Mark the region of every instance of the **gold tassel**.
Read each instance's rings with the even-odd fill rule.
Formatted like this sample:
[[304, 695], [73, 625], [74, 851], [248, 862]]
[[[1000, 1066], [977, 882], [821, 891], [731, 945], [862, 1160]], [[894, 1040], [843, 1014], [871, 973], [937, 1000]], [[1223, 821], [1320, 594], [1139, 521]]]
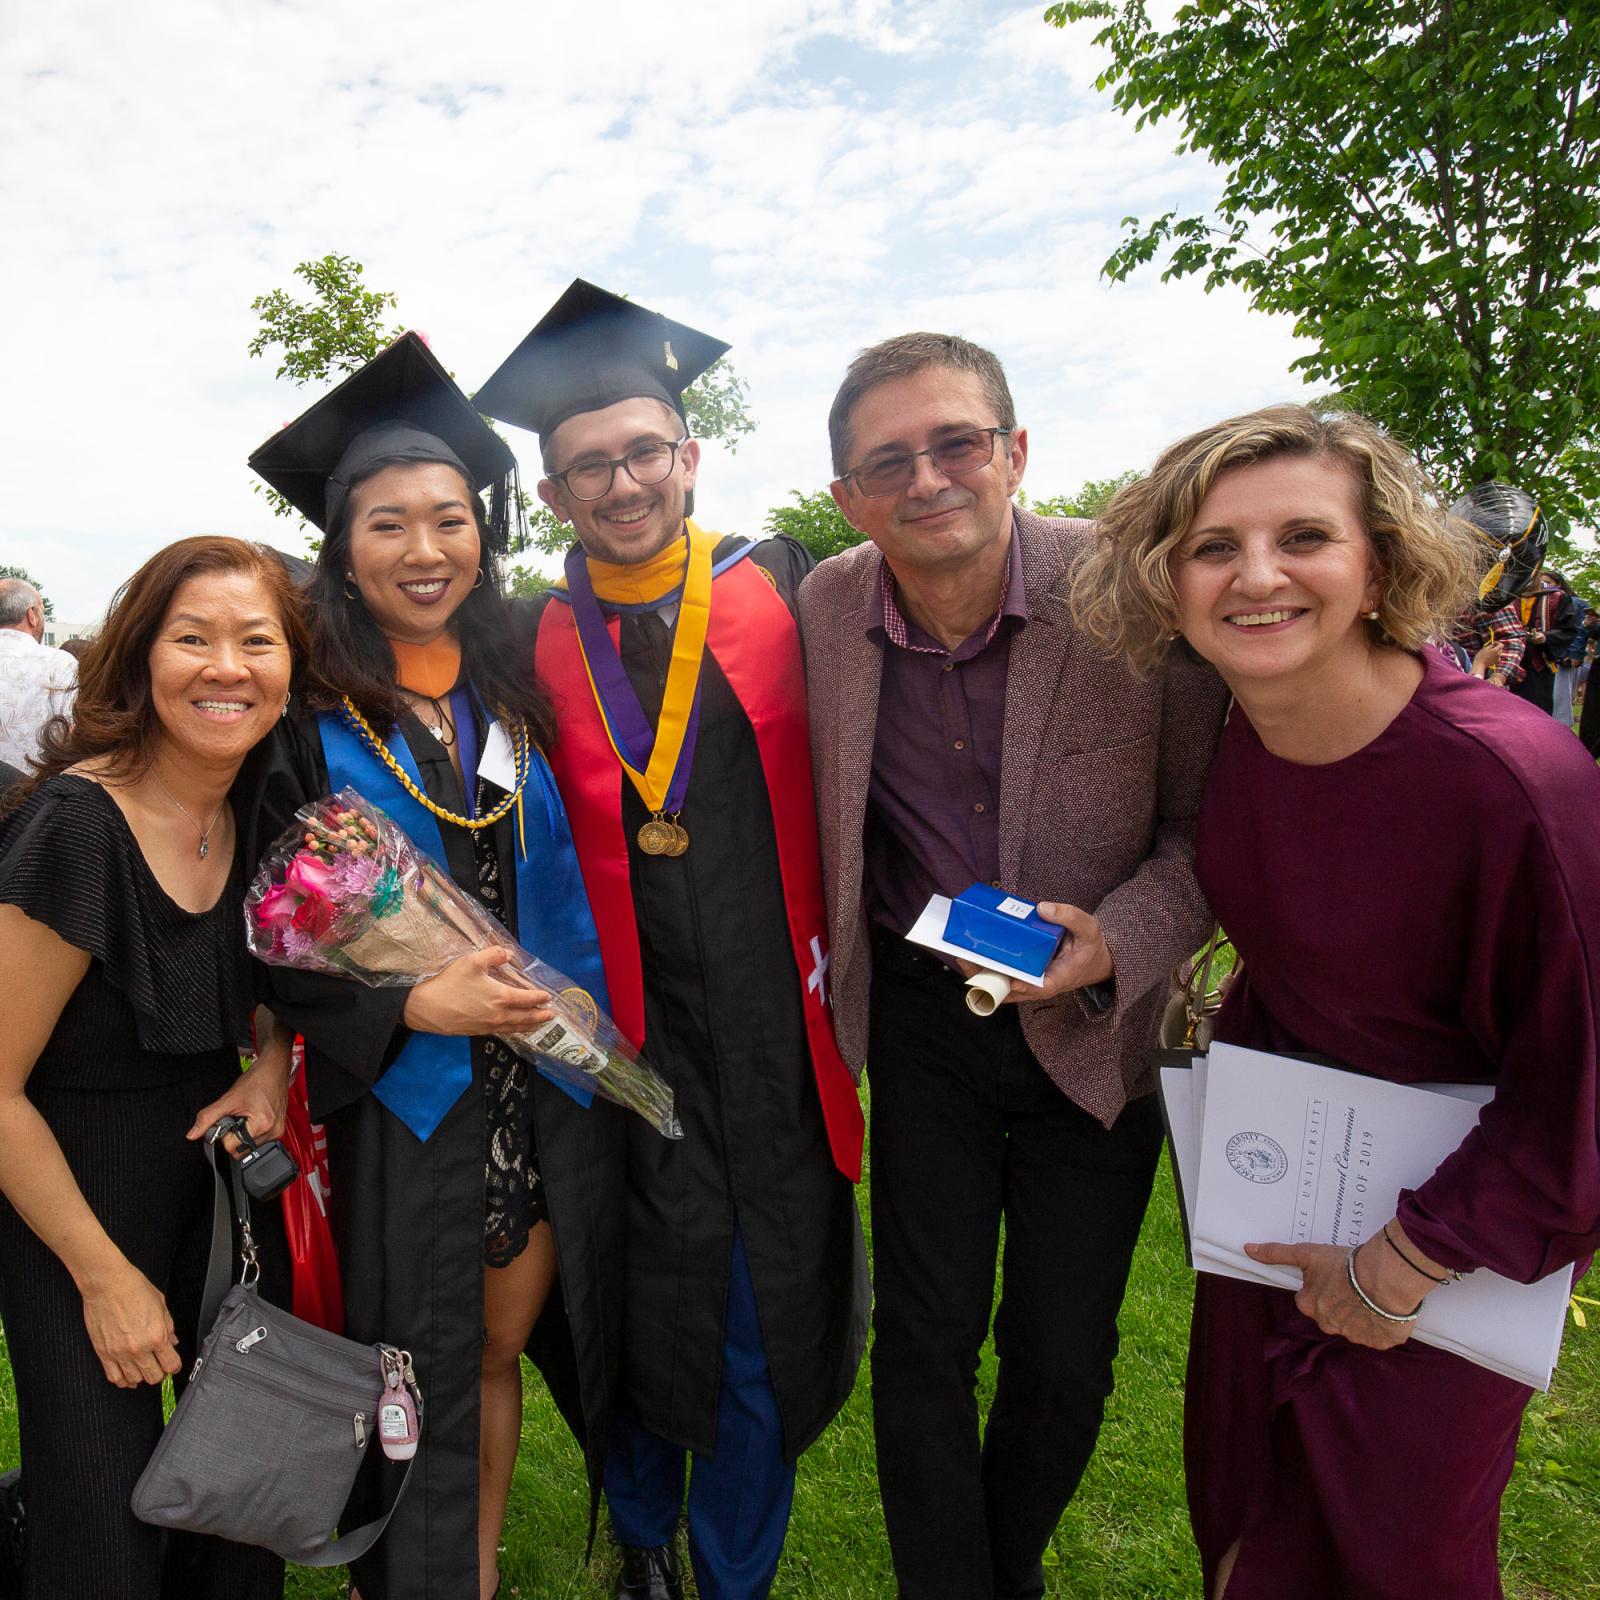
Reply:
[[1504, 560], [1499, 560], [1487, 572], [1479, 586], [1478, 597], [1480, 601], [1486, 599], [1499, 583], [1504, 573], [1506, 564]]

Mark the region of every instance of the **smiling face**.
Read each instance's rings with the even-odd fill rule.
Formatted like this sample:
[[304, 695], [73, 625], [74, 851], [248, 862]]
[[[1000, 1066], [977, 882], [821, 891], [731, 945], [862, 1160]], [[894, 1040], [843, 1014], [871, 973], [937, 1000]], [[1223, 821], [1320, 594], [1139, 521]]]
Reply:
[[1242, 681], [1309, 677], [1360, 660], [1374, 647], [1363, 614], [1376, 606], [1381, 580], [1373, 547], [1364, 525], [1360, 487], [1348, 466], [1326, 457], [1282, 456], [1229, 468], [1217, 477], [1171, 561], [1181, 632], [1190, 645], [1217, 668], [1232, 687]]
[[201, 574], [187, 580], [175, 592], [148, 656], [152, 705], [161, 728], [161, 744], [179, 758], [208, 767], [235, 765], [271, 728], [281, 713], [289, 688], [293, 660], [275, 597], [255, 573], [239, 571]]
[[[671, 472], [658, 484], [636, 484], [624, 466], [616, 467], [608, 493], [598, 500], [579, 501], [561, 481], [546, 477], [537, 486], [542, 501], [563, 521], [570, 522], [585, 551], [600, 560], [629, 565], [650, 559], [683, 533], [688, 493], [694, 488], [699, 457], [698, 444], [691, 438], [678, 448]], [[661, 401], [641, 396], [563, 420], [547, 442], [546, 457], [556, 471], [565, 474], [587, 462], [616, 461], [645, 446], [665, 444], [681, 439], [685, 430], [676, 414]]]
[[352, 490], [346, 565], [350, 578], [379, 628], [388, 638], [423, 645], [442, 635], [478, 579], [482, 545], [469, 487], [459, 471], [443, 463], [418, 463], [386, 466]]
[[[1007, 536], [1010, 528], [1010, 499], [1022, 480], [1027, 451], [1026, 431], [1018, 428], [1008, 436], [995, 436], [993, 458], [975, 472], [948, 477], [925, 455], [917, 455], [913, 479], [903, 490], [880, 496], [865, 496], [850, 476], [835, 481], [831, 491], [849, 522], [878, 546], [896, 571], [955, 569]], [[864, 393], [851, 410], [848, 424], [853, 472], [885, 458], [921, 452], [964, 433], [999, 425], [977, 373], [935, 364], [916, 373], [879, 382]]]

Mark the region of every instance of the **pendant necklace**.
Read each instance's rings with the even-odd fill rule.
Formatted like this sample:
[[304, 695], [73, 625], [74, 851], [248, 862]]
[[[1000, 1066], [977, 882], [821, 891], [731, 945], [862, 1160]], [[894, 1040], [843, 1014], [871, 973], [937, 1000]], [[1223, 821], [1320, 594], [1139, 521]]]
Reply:
[[425, 701], [432, 714], [426, 715], [422, 706], [414, 704], [413, 709], [422, 725], [444, 748], [448, 749], [455, 744], [456, 734], [453, 720], [439, 699], [423, 695], [418, 691], [409, 691]]
[[209, 823], [203, 829], [194, 817], [172, 792], [161, 777], [158, 770], [152, 765], [150, 771], [165, 794], [198, 832], [199, 837], [198, 857], [205, 860], [209, 853], [209, 835], [215, 826], [226, 801], [226, 797], [219, 803]]

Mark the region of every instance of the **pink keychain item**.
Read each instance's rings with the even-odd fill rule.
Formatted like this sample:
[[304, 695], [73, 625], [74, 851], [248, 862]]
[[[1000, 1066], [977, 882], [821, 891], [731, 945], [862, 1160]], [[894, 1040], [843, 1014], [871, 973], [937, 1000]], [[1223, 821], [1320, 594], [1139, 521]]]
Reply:
[[383, 1364], [386, 1387], [379, 1407], [378, 1434], [384, 1454], [391, 1460], [409, 1460], [416, 1454], [420, 1432], [418, 1409], [409, 1385], [414, 1379], [409, 1353], [385, 1351]]

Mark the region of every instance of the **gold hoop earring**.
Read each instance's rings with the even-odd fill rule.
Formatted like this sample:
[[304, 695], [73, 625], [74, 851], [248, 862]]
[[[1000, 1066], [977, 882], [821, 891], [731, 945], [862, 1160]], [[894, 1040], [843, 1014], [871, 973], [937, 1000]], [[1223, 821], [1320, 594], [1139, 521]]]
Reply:
[[353, 578], [353, 573], [347, 572], [345, 576], [343, 587], [343, 593], [346, 598], [353, 601], [360, 598], [358, 590], [352, 592], [351, 585]]

